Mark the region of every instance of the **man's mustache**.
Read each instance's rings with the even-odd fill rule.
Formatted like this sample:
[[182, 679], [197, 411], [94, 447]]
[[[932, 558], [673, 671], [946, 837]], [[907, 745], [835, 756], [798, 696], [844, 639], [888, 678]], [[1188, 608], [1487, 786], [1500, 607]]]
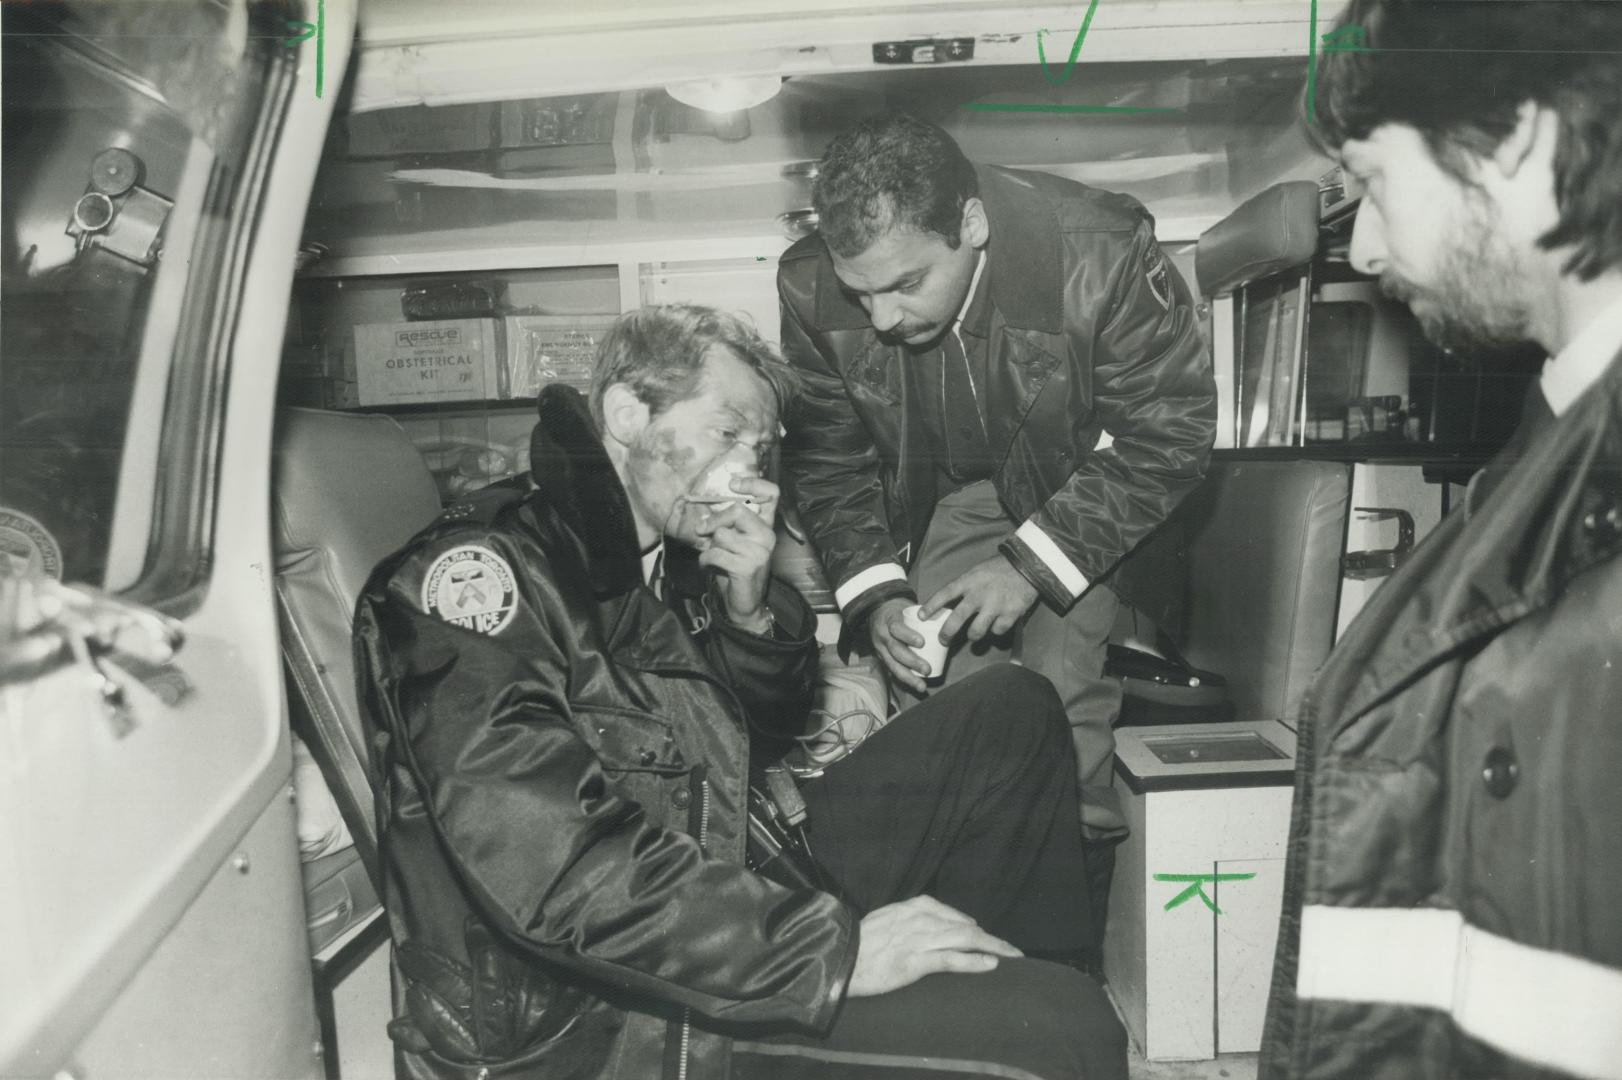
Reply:
[[[944, 335], [933, 326], [905, 326], [879, 333], [878, 336], [884, 345], [898, 345], [914, 350], [929, 349]], [[930, 332], [931, 336], [928, 341], [920, 343], [911, 342], [908, 339], [926, 331]]]
[[1379, 283], [1382, 293], [1394, 301], [1405, 303], [1409, 303], [1420, 295], [1421, 291], [1411, 282], [1393, 273], [1388, 272], [1381, 275]]

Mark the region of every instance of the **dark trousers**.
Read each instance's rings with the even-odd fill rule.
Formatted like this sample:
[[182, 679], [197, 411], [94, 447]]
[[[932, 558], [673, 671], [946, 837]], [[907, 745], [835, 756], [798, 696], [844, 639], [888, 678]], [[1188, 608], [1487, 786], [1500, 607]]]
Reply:
[[[817, 857], [851, 902], [865, 911], [925, 893], [959, 910], [1030, 954], [1077, 958], [1093, 945], [1073, 751], [1062, 705], [1050, 682], [1023, 668], [1005, 664], [983, 670], [906, 711], [821, 777], [801, 784], [810, 812], [810, 838]], [[891, 994], [846, 1000], [829, 1034], [822, 1038], [788, 1035], [737, 1042], [734, 1075], [741, 1078], [868, 1077], [901, 1080], [982, 1075], [1047, 1080], [1125, 1080], [1125, 1035], [1099, 985], [1075, 969], [1038, 959], [1004, 960], [990, 974], [936, 974]]]
[[[1127, 833], [1118, 797], [1113, 787], [1114, 724], [1120, 711], [1121, 687], [1119, 680], [1102, 676], [1107, 640], [1114, 625], [1119, 601], [1106, 585], [1089, 589], [1065, 615], [1059, 615], [1039, 600], [1011, 634], [970, 644], [960, 635], [949, 656], [944, 677], [946, 687], [993, 663], [1015, 660], [1051, 679], [1067, 714], [1080, 784], [1081, 816], [1087, 840], [1115, 843]], [[1000, 559], [996, 548], [1020, 522], [1009, 519], [991, 481], [978, 481], [942, 497], [935, 506], [928, 530], [908, 577], [923, 600], [986, 559]], [[904, 702], [920, 700], [910, 691], [895, 683], [896, 698]]]

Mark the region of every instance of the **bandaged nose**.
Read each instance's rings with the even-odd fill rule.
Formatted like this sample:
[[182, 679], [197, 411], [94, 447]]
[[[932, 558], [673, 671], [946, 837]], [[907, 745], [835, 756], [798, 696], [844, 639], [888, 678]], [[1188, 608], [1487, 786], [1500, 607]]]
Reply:
[[754, 500], [733, 490], [732, 481], [738, 477], [754, 477], [760, 475], [758, 457], [754, 452], [740, 453], [736, 450], [723, 456], [701, 475], [695, 484], [689, 497], [693, 502], [722, 503], [740, 501], [751, 510], [756, 509]]

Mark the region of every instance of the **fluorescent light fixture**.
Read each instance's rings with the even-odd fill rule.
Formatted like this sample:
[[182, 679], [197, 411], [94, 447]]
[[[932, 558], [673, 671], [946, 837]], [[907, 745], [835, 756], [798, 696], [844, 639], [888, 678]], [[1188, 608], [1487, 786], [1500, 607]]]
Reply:
[[677, 102], [714, 113], [731, 113], [757, 106], [773, 98], [781, 88], [782, 80], [778, 75], [743, 77], [720, 77], [666, 85], [665, 89]]

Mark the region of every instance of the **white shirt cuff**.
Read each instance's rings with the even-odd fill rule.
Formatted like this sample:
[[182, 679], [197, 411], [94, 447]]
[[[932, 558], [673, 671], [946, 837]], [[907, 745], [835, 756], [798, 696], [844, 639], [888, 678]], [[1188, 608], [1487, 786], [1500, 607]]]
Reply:
[[1049, 536], [1032, 521], [1028, 520], [1017, 529], [1016, 536], [1027, 545], [1070, 593], [1074, 597], [1079, 597], [1088, 587], [1087, 579]]
[[882, 583], [895, 580], [905, 581], [907, 576], [904, 568], [899, 563], [888, 563], [872, 566], [858, 573], [836, 589], [834, 595], [836, 605], [843, 611], [852, 601], [871, 588]]

